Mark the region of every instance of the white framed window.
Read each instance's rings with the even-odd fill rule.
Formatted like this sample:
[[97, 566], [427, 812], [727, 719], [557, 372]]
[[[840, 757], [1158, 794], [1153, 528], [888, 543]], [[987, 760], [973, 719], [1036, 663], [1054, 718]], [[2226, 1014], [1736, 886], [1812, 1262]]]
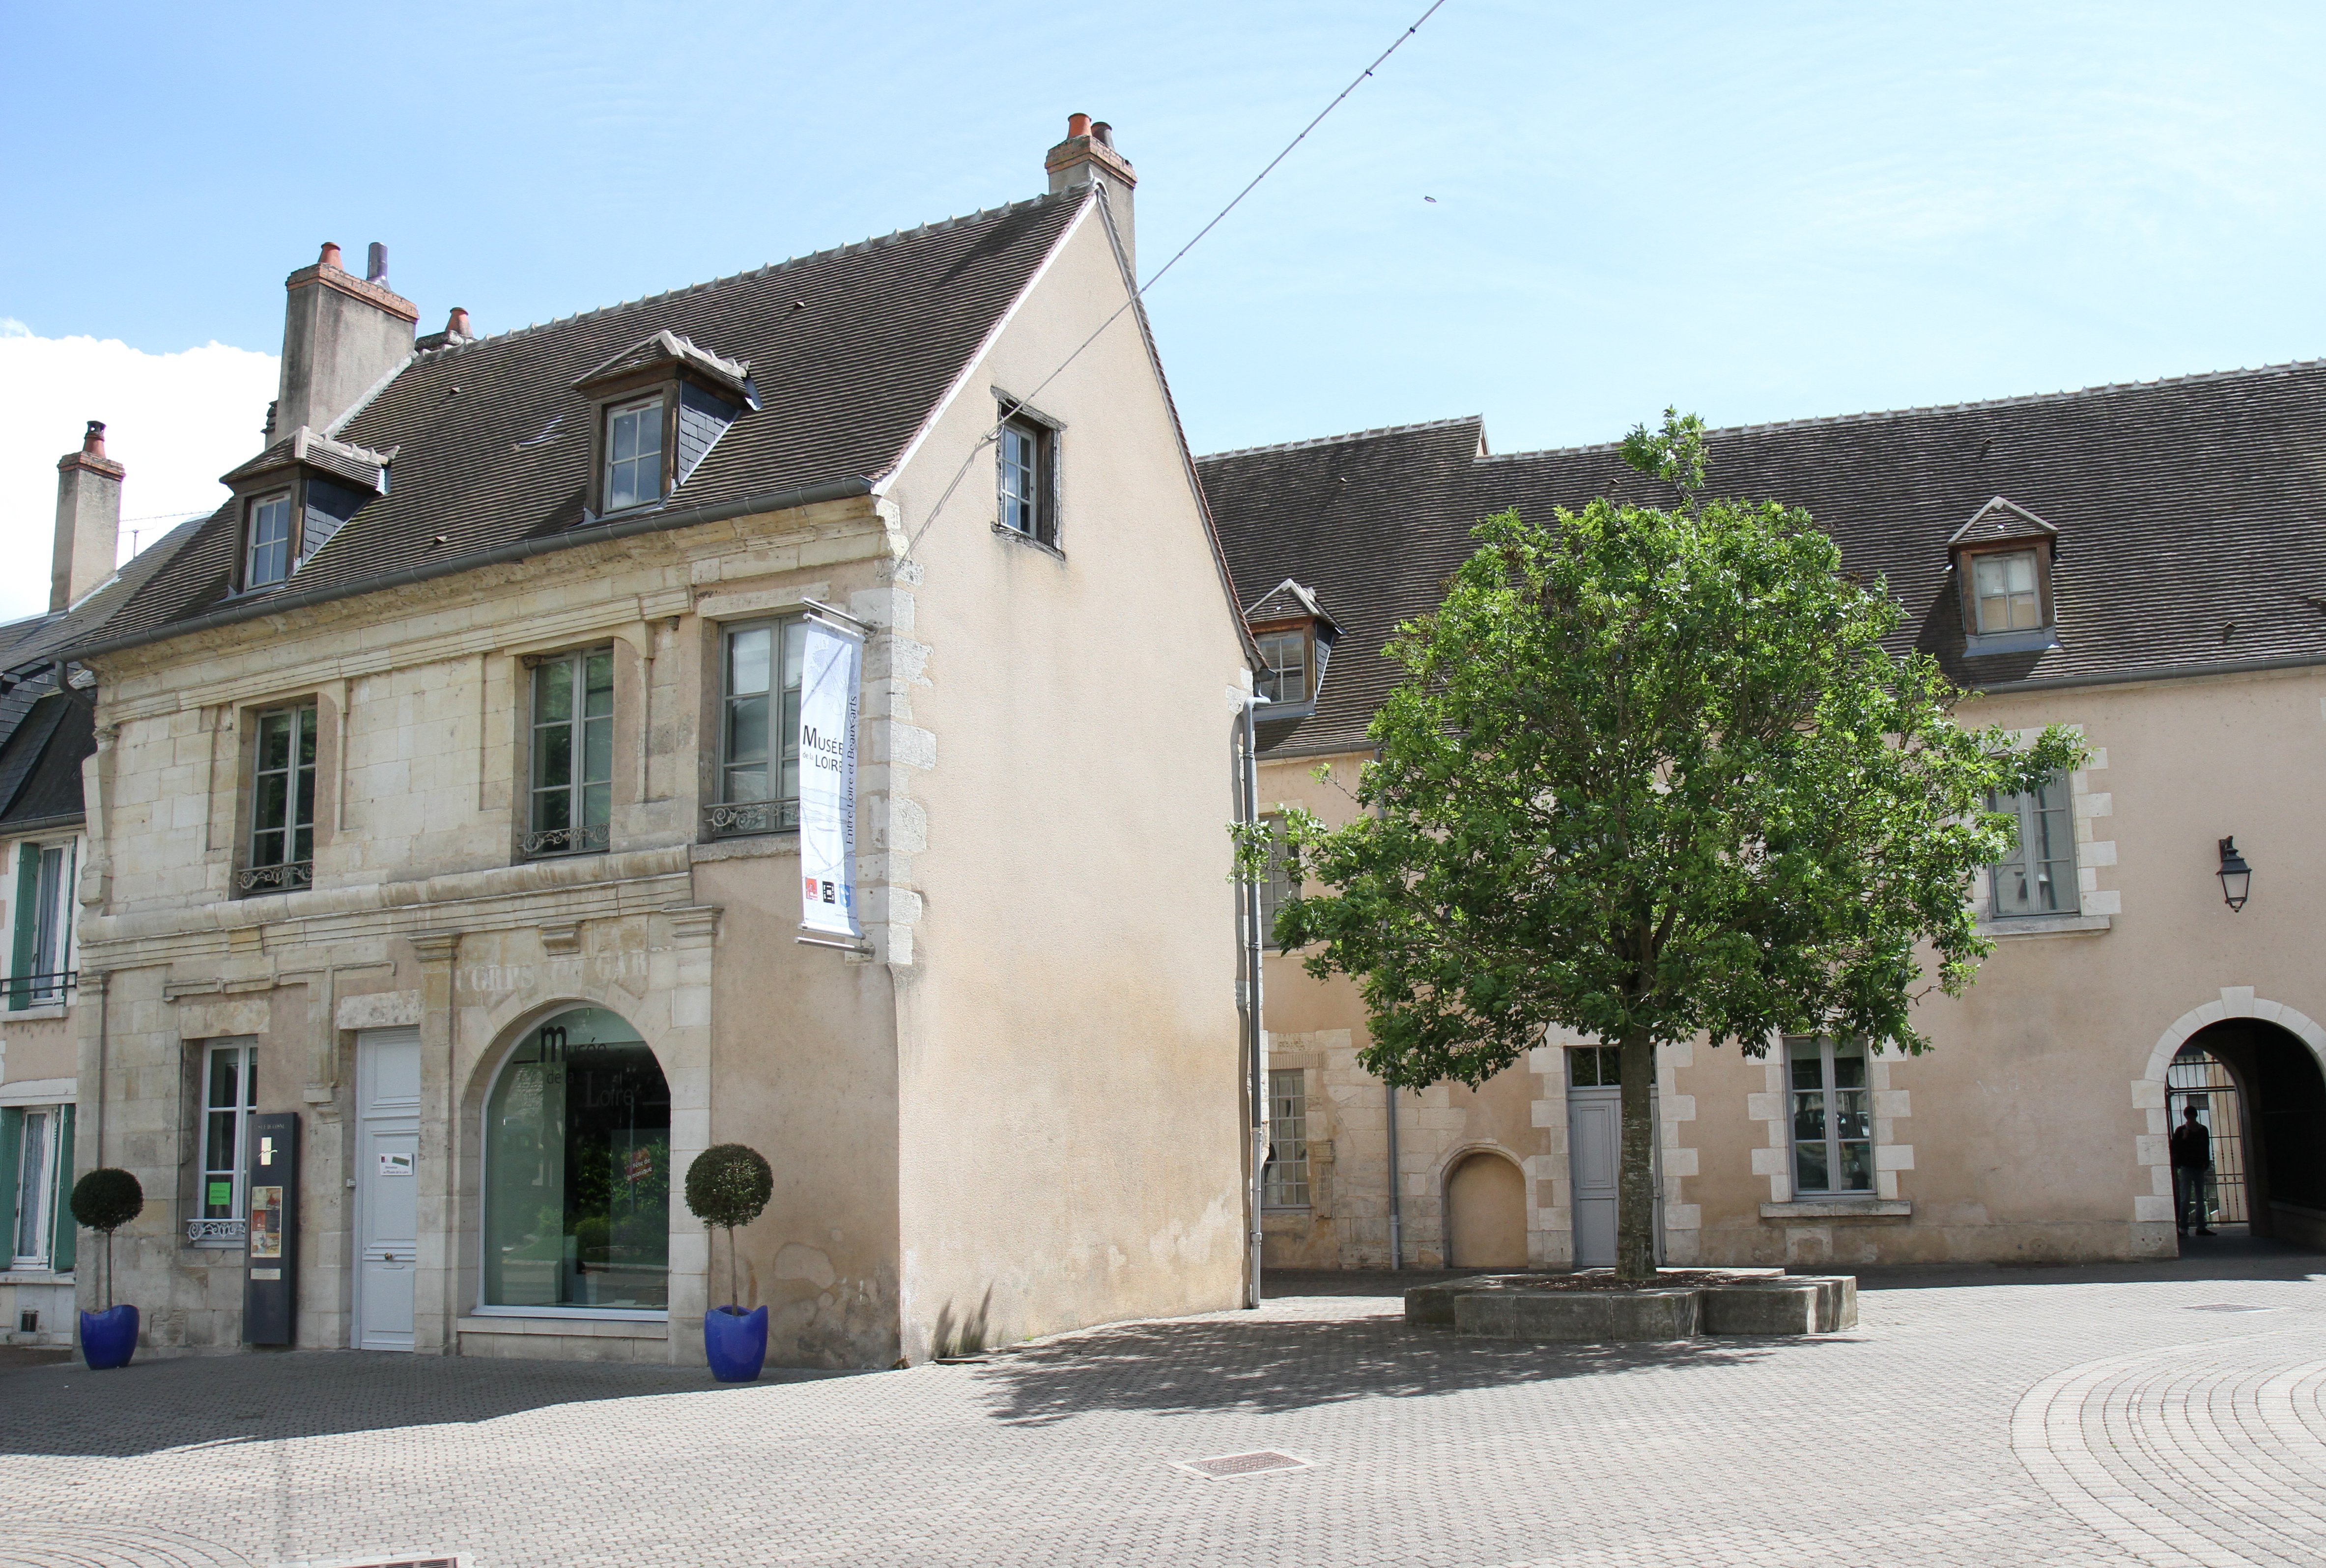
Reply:
[[310, 703], [262, 713], [256, 719], [251, 815], [247, 865], [237, 879], [241, 891], [273, 892], [307, 886], [312, 883], [317, 745], [317, 706]]
[[[232, 1221], [243, 1218], [250, 1124], [256, 1105], [255, 1047], [246, 1040], [213, 1043], [205, 1048], [202, 1070], [202, 1104], [197, 1213], [206, 1221]], [[237, 1238], [231, 1234], [215, 1239], [230, 1242]]]
[[[0, 1181], [13, 1182], [13, 1202], [0, 1204], [0, 1219], [10, 1224], [7, 1263], [18, 1269], [49, 1269], [61, 1231], [60, 1183], [69, 1176], [70, 1107], [52, 1105], [0, 1110], [0, 1158], [7, 1162]], [[70, 1268], [69, 1257], [57, 1262]]]
[[799, 765], [798, 742], [801, 673], [805, 645], [805, 619], [788, 618], [730, 626], [722, 630], [720, 778], [716, 802], [707, 813], [707, 825], [714, 836], [777, 831], [798, 827]]
[[1301, 703], [1312, 696], [1308, 673], [1308, 634], [1303, 629], [1261, 633], [1255, 638], [1262, 663], [1254, 683], [1257, 694], [1273, 703]]
[[51, 844], [26, 842], [19, 845], [11, 979], [7, 987], [9, 1010], [62, 1005], [73, 988], [73, 882], [77, 858], [76, 843]]
[[2061, 773], [2031, 793], [1989, 795], [1987, 809], [2014, 818], [2017, 839], [2012, 851], [1990, 868], [1990, 914], [1994, 919], [2075, 914], [2080, 906], [2070, 777]]
[[1980, 553], [1971, 557], [1977, 635], [1984, 636], [2041, 627], [2042, 621], [2037, 554], [2032, 551]]
[[243, 587], [247, 589], [282, 582], [291, 574], [293, 551], [293, 498], [287, 491], [255, 498], [247, 504]]
[[605, 462], [602, 482], [603, 511], [609, 513], [658, 502], [662, 497], [665, 399], [658, 396], [612, 405], [605, 414]]
[[544, 856], [605, 850], [609, 844], [613, 756], [613, 659], [610, 646], [546, 658], [535, 665], [532, 692], [530, 825], [523, 844], [526, 856]]
[[1015, 417], [1001, 422], [998, 452], [998, 519], [1000, 526], [1046, 544], [1056, 543], [1056, 431], [1031, 419]]
[[1621, 1048], [1617, 1046], [1586, 1045], [1568, 1048], [1570, 1087], [1620, 1087]]
[[1310, 1195], [1306, 1117], [1305, 1069], [1272, 1069], [1268, 1073], [1269, 1093], [1268, 1115], [1270, 1155], [1263, 1179], [1263, 1204], [1272, 1208], [1307, 1208], [1310, 1204]]
[[1791, 1118], [1795, 1195], [1870, 1192], [1875, 1188], [1870, 1089], [1866, 1047], [1863, 1042], [1802, 1037], [1785, 1038]]

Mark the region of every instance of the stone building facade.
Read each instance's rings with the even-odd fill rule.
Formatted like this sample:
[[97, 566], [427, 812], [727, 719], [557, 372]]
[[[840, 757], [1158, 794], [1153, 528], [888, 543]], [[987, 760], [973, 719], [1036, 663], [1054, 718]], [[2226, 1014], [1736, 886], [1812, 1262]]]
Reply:
[[[2304, 454], [2326, 436], [2326, 366], [2314, 363], [2054, 396], [1712, 432], [1711, 484], [1724, 493], [1805, 506], [1842, 547], [1846, 569], [1882, 577], [1910, 613], [1902, 645], [1931, 653], [1977, 697], [1965, 719], [2031, 733], [2055, 722], [2082, 732], [2090, 758], [2040, 798], [1995, 803], [2021, 815], [2023, 853], [1969, 890], [1996, 948], [1967, 996], [1919, 1004], [1928, 1054], [1854, 1056], [1846, 1043], [1772, 1041], [1757, 1059], [1695, 1041], [1662, 1051], [1655, 1093], [1662, 1248], [1670, 1263], [1834, 1266], [1940, 1261], [2054, 1261], [2169, 1257], [2182, 1245], [2166, 1135], [2194, 1106], [2217, 1153], [2206, 1224], [2326, 1247], [2326, 977], [2315, 959], [2326, 907], [2326, 851], [2312, 782], [2326, 756], [2326, 496]], [[1306, 1170], [1270, 1180], [1267, 1258], [1280, 1266], [1568, 1265], [1613, 1261], [1613, 1099], [1595, 1042], [1557, 1034], [1476, 1090], [1452, 1083], [1392, 1096], [1361, 1067], [1366, 1013], [1353, 985], [1309, 979], [1294, 952], [1267, 959], [1265, 1004], [1279, 1160]], [[1293, 717], [1262, 728], [1261, 799], [1344, 821], [1368, 750], [1364, 728], [1397, 673], [1379, 651], [1399, 623], [1430, 610], [1479, 518], [1513, 506], [1539, 519], [1600, 495], [1666, 502], [1609, 447], [1493, 456], [1475, 419], [1211, 456], [1201, 466], [1263, 661]], [[2228, 904], [2231, 854], [2251, 872], [2242, 908]]]
[[[1230, 1305], [1242, 1283], [1242, 1108], [1223, 808], [1248, 646], [1130, 277], [1131, 166], [1079, 116], [1037, 199], [499, 337], [472, 336], [464, 312], [417, 340], [379, 250], [358, 278], [333, 248], [290, 279], [284, 379], [265, 450], [227, 475], [234, 501], [179, 537], [110, 623], [71, 651], [98, 676], [81, 986], [82, 1155], [136, 1172], [150, 1205], [121, 1243], [121, 1285], [156, 1350], [228, 1350], [255, 1338], [261, 1287], [296, 1292], [292, 1344], [503, 1356], [699, 1361], [705, 1310], [726, 1301], [730, 1258], [679, 1199], [696, 1154], [740, 1141], [770, 1159], [774, 1198], [737, 1239], [738, 1304], [769, 1305], [775, 1362], [861, 1368], [1124, 1316]], [[854, 876], [861, 942], [805, 944], [797, 810], [799, 627], [806, 616], [863, 629]]]

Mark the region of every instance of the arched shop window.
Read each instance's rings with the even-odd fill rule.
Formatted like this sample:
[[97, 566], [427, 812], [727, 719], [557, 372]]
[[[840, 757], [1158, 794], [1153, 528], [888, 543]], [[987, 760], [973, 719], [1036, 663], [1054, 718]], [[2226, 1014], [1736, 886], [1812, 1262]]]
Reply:
[[667, 1309], [671, 1127], [669, 1090], [654, 1053], [617, 1015], [600, 1008], [579, 1008], [550, 1019], [518, 1041], [497, 1078], [487, 1105], [482, 1301], [488, 1306], [661, 1311]]

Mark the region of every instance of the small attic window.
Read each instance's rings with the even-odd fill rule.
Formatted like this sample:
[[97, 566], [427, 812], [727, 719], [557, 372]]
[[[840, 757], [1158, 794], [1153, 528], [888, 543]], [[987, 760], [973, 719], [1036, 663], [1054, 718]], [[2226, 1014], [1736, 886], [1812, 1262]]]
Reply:
[[1260, 633], [1255, 639], [1262, 664], [1255, 675], [1256, 693], [1272, 703], [1306, 702], [1311, 695], [1308, 678], [1311, 630], [1305, 626]]
[[244, 584], [247, 589], [280, 583], [290, 575], [293, 551], [292, 496], [284, 491], [254, 498], [247, 506]]
[[1987, 503], [1948, 542], [1958, 582], [1967, 657], [2038, 652], [2059, 645], [2053, 590], [2053, 564], [2058, 555], [2058, 529], [2015, 504], [1999, 496]]
[[618, 404], [607, 410], [604, 447], [605, 465], [602, 487], [603, 508], [608, 514], [660, 501], [662, 496], [665, 400], [658, 396]]
[[1976, 633], [1980, 636], [2033, 629], [2042, 625], [2036, 552], [2027, 551], [1984, 552], [1972, 557]]

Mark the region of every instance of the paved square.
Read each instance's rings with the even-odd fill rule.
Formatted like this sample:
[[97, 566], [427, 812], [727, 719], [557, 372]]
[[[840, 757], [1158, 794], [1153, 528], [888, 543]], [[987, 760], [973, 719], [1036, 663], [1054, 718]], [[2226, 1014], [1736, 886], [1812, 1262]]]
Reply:
[[[1675, 1347], [1535, 1347], [1405, 1328], [1387, 1276], [1289, 1278], [1263, 1311], [1092, 1330], [964, 1364], [859, 1375], [773, 1374], [756, 1387], [722, 1388], [693, 1371], [334, 1353], [156, 1360], [96, 1376], [75, 1364], [0, 1369], [0, 1563], [100, 1568], [369, 1562], [460, 1554], [470, 1568], [605, 1564], [1258, 1564], [1266, 1566], [1599, 1564], [2316, 1564], [2326, 1553], [2326, 1259], [2285, 1254], [2228, 1266], [1870, 1276], [1856, 1331], [1805, 1341], [1712, 1340]], [[1208, 1479], [1188, 1462], [1272, 1451], [1307, 1462]]]

